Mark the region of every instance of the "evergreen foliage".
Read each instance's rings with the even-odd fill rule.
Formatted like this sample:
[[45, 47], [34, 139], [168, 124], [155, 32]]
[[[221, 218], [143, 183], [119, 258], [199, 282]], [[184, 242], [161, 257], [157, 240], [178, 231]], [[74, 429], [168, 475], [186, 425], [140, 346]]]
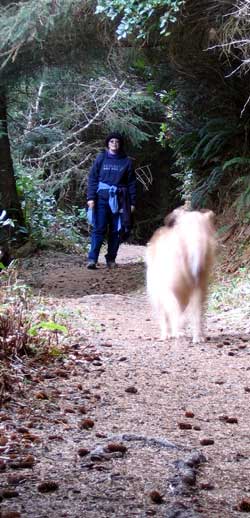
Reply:
[[[94, 62], [91, 77], [88, 70], [71, 68], [71, 73], [68, 68], [47, 68], [29, 83], [29, 87], [25, 95], [24, 83], [21, 89], [17, 88], [12, 92], [9, 126], [19, 194], [21, 198], [26, 222], [33, 238], [44, 241], [55, 228], [55, 223], [60, 215], [60, 229], [63, 221], [60, 210], [67, 210], [67, 224], [75, 218], [75, 204], [84, 209], [86, 200], [85, 193], [87, 176], [92, 162], [96, 155], [104, 146], [105, 137], [110, 130], [118, 130], [124, 135], [128, 149], [132, 152], [140, 148], [157, 135], [159, 124], [164, 116], [164, 110], [160, 102], [149, 94], [143, 83], [134, 76], [117, 79], [117, 75], [102, 63], [99, 68], [106, 74], [99, 77]], [[86, 233], [87, 227], [84, 218], [80, 222], [81, 229]]]
[[[93, 16], [94, 2], [90, 0], [60, 0], [56, 1], [50, 0], [28, 0], [14, 3], [10, 1], [0, 6], [0, 64], [5, 76], [15, 80], [17, 74], [29, 73], [39, 66], [64, 63], [86, 59], [86, 56], [96, 52], [96, 48], [105, 43], [104, 32], [108, 42], [108, 31], [98, 29], [98, 20]], [[90, 36], [94, 45], [88, 46]]]
[[[164, 47], [165, 57], [164, 63], [169, 77], [165, 81], [164, 90], [159, 94], [166, 107], [166, 120], [158, 137], [161, 142], [171, 146], [175, 150], [177, 170], [174, 174], [182, 183], [181, 191], [184, 198], [192, 196], [194, 207], [210, 203], [218, 208], [224, 204], [223, 190], [227, 184], [229, 192], [235, 181], [235, 176], [241, 175], [245, 178], [246, 163], [249, 159], [249, 107], [250, 95], [247, 74], [249, 67], [249, 26], [250, 2], [228, 0], [217, 2], [213, 0], [194, 2], [190, 0], [183, 2], [160, 1], [134, 2], [128, 4], [122, 0], [99, 0], [97, 6], [98, 12], [104, 12], [115, 21], [119, 38], [126, 37], [130, 43], [133, 35], [145, 39], [144, 47], [154, 43]], [[170, 23], [159, 26], [164, 15]], [[170, 13], [173, 8], [174, 17], [170, 20]], [[164, 40], [164, 34], [170, 37]]]
[[[86, 56], [91, 54], [91, 47], [88, 52], [87, 44], [89, 36], [89, 31], [93, 30], [94, 17], [89, 16], [93, 11], [93, 2], [76, 0], [30, 0], [13, 2], [5, 0], [0, 7], [0, 68], [1, 72], [0, 89], [1, 124], [4, 129], [4, 133], [0, 133], [0, 208], [7, 210], [9, 216], [16, 220], [17, 231], [21, 237], [20, 231], [24, 223], [20, 203], [17, 197], [13, 164], [10, 149], [7, 120], [9, 98], [17, 81], [33, 75], [35, 71], [46, 64], [53, 65], [65, 62], [72, 63], [73, 55], [81, 63]], [[96, 31], [96, 42], [101, 36], [101, 31]], [[78, 49], [74, 55], [74, 49]], [[82, 52], [85, 47], [86, 53]]]
[[171, 33], [167, 32], [170, 24], [176, 22], [178, 13], [186, 0], [131, 0], [128, 2], [125, 0], [98, 0], [97, 3], [96, 13], [105, 13], [112, 20], [118, 19], [117, 31], [118, 39], [126, 38], [128, 35], [135, 34], [137, 38], [142, 39], [149, 38], [152, 34], [156, 32], [158, 40], [161, 35], [167, 36]]

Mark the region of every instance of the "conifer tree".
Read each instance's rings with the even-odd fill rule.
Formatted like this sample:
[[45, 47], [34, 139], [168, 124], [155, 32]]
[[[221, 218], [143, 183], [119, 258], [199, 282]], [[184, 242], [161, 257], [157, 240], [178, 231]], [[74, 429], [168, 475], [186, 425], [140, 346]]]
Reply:
[[[103, 36], [97, 26], [97, 17], [93, 17], [94, 5], [93, 0], [18, 0], [14, 3], [10, 0], [2, 0], [0, 8], [0, 209], [6, 209], [8, 215], [16, 221], [17, 226], [23, 226], [24, 222], [20, 203], [17, 194], [8, 131], [8, 95], [16, 82], [33, 75], [41, 67], [55, 65], [76, 63], [85, 59], [97, 49]], [[90, 48], [89, 41], [94, 42]]]

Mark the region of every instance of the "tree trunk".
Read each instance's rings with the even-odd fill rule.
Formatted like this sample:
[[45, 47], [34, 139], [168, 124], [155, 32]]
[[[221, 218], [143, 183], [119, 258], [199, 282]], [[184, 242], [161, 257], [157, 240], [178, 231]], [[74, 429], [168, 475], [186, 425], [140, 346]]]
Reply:
[[25, 226], [25, 224], [20, 202], [18, 198], [11, 154], [7, 123], [7, 101], [4, 88], [0, 87], [0, 212], [4, 209], [6, 210], [8, 217], [13, 219], [17, 226]]

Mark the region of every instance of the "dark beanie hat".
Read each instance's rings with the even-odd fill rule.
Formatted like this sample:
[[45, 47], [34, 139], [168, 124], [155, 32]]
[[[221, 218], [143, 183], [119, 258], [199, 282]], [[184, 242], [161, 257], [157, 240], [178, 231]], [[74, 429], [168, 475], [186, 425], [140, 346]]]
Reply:
[[122, 135], [118, 132], [113, 132], [109, 134], [106, 139], [105, 142], [106, 147], [108, 147], [108, 144], [110, 140], [114, 138], [115, 139], [119, 140], [120, 145], [120, 149], [123, 149], [124, 145], [124, 139]]

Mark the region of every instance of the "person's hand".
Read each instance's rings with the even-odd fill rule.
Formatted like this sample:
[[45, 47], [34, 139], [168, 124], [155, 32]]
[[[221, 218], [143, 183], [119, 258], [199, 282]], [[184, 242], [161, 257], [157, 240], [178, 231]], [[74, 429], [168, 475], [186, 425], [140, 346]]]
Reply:
[[131, 212], [132, 214], [135, 210], [135, 206], [133, 205], [131, 205]]
[[87, 204], [89, 209], [93, 209], [95, 204], [94, 200], [88, 200]]

